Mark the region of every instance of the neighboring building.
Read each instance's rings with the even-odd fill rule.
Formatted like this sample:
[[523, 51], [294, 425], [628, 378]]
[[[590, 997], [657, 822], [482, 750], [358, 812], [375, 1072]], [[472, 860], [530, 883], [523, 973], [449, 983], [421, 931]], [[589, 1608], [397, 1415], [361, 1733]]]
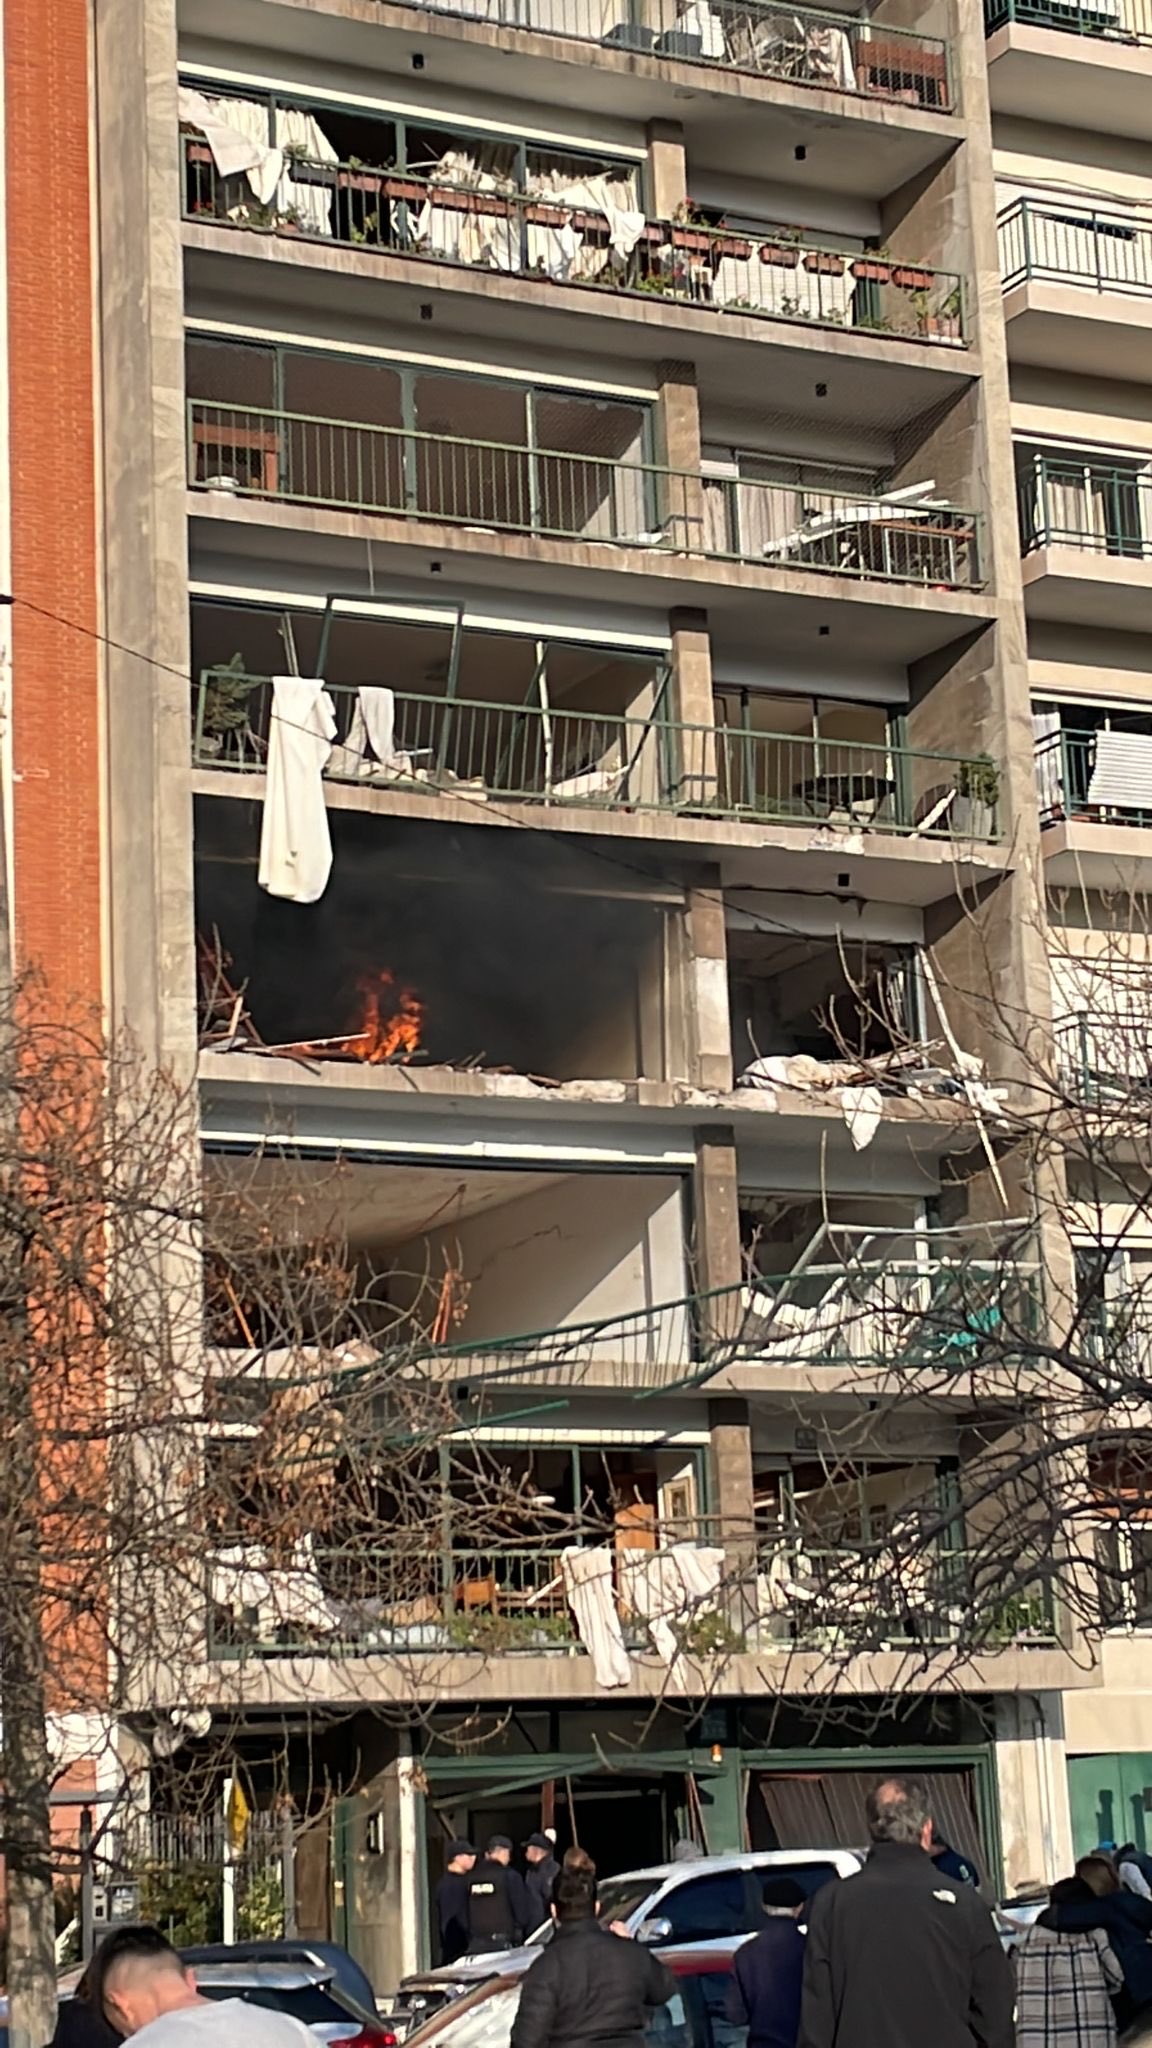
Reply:
[[[1064, 6], [1037, 0], [986, 0], [998, 213], [1028, 634], [1028, 652], [1057, 1026], [1069, 1069], [1097, 1097], [1140, 1080], [1145, 1062], [1149, 884], [1152, 879], [1152, 422], [1152, 6], [1145, 0]], [[1101, 1531], [1104, 1555], [1128, 1575], [1113, 1599], [1113, 1629], [1103, 1642], [1101, 1689], [1067, 1697], [1065, 1715], [1073, 1840], [1080, 1851], [1103, 1839], [1144, 1838], [1152, 1802], [1148, 1715], [1152, 1707], [1152, 1615], [1146, 1541], [1138, 1518]], [[1083, 1201], [1086, 1240], [1114, 1231], [1122, 1240], [1103, 1292], [1119, 1302], [1143, 1281], [1152, 1252], [1149, 1229], [1120, 1185], [1096, 1198], [1072, 1180]]]
[[[951, 1259], [983, 1243], [996, 1281], [995, 1196], [967, 1103], [950, 1094], [844, 1095], [827, 1062], [955, 1036], [996, 1065], [974, 972], [1013, 1014], [1049, 1015], [1048, 931], [1034, 881], [1042, 849], [1058, 882], [1088, 874], [1032, 765], [1030, 707], [1078, 775], [1057, 701], [1098, 703], [1097, 669], [1138, 698], [1143, 560], [1139, 296], [1102, 288], [1116, 232], [1054, 224], [1098, 251], [1090, 290], [1028, 269], [1054, 183], [1141, 199], [1136, 137], [1152, 43], [1073, 35], [1010, 0], [1003, 26], [952, 0], [848, 9], [651, 0], [483, 0], [435, 9], [365, 0], [101, 0], [90, 51], [83, 7], [4, 0], [8, 78], [8, 349], [12, 423], [15, 907], [22, 948], [133, 1024], [152, 1054], [199, 1084], [213, 1170], [244, 1172], [270, 1136], [327, 1202], [332, 1158], [344, 1158], [353, 1234], [404, 1310], [420, 1272], [442, 1289], [434, 1364], [457, 1391], [461, 1429], [428, 1478], [445, 1545], [433, 1568], [381, 1553], [369, 1627], [317, 1641], [323, 1544], [299, 1565], [312, 1633], [305, 1656], [266, 1628], [236, 1550], [205, 1565], [210, 1658], [125, 1714], [141, 1735], [192, 1701], [323, 1768], [358, 1757], [358, 1787], [300, 1847], [301, 1924], [352, 1940], [384, 1986], [420, 1958], [427, 1890], [448, 1834], [539, 1825], [541, 1780], [603, 1858], [651, 1860], [696, 1823], [711, 1846], [853, 1838], [862, 1790], [880, 1764], [928, 1769], [946, 1822], [1011, 1883], [1059, 1874], [1071, 1850], [1064, 1738], [1111, 1713], [1100, 1671], [1043, 1594], [1014, 1598], [959, 1669], [949, 1653], [965, 1609], [971, 1391], [930, 1392], [941, 1332], [909, 1325], [907, 1275], [939, 1305]], [[723, 1547], [745, 1578], [715, 1685], [697, 1691], [648, 1653], [598, 1688], [543, 1521], [497, 1555], [452, 1538], [479, 1439], [556, 1510], [608, 1518], [626, 1637], [645, 1597], [629, 1571], [679, 1536]], [[281, 738], [315, 709], [291, 677], [324, 679], [339, 728], [323, 791], [333, 854], [289, 902], [258, 887], [261, 812]], [[891, 1599], [891, 1626], [829, 1686], [828, 1576], [931, 1499], [953, 1533], [917, 1585], [859, 1585], [861, 1611]], [[214, 931], [263, 1043], [313, 1046], [307, 1064], [222, 1047], [194, 991]], [[861, 1375], [891, 1370], [895, 1302], [908, 1391], [861, 1408]], [[849, 1430], [852, 1468], [829, 1483], [824, 1460]], [[756, 1058], [781, 1062], [764, 1088], [735, 1085]], [[704, 1342], [740, 1334], [719, 1372]], [[960, 900], [980, 899], [981, 946]]]

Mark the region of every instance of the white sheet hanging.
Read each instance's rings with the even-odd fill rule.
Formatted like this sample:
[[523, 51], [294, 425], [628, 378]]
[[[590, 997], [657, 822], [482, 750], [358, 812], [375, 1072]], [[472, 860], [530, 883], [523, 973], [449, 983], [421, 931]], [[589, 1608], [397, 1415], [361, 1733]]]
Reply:
[[313, 115], [298, 109], [278, 108], [276, 112], [276, 141], [285, 153], [285, 168], [278, 199], [282, 210], [293, 209], [300, 214], [304, 226], [310, 234], [332, 235], [333, 186], [303, 181], [294, 174], [291, 157], [287, 153], [287, 145], [298, 145], [311, 161], [332, 165], [339, 161], [338, 153], [320, 127]]
[[274, 677], [258, 877], [259, 885], [275, 897], [304, 904], [318, 901], [328, 883], [332, 862], [331, 838], [322, 780], [336, 730], [334, 705], [320, 678]]
[[842, 1111], [854, 1150], [865, 1150], [874, 1137], [882, 1119], [883, 1099], [879, 1088], [871, 1085], [843, 1087], [841, 1094]]
[[714, 1611], [725, 1562], [725, 1552], [717, 1547], [678, 1544], [655, 1552], [621, 1551], [620, 1556], [622, 1598], [647, 1624], [656, 1652], [667, 1666], [671, 1667], [680, 1651], [678, 1633], [697, 1616]]
[[1036, 701], [1032, 707], [1035, 769], [1039, 804], [1042, 817], [1057, 816], [1064, 806], [1065, 794], [1062, 784], [1062, 756], [1057, 736], [1062, 725], [1058, 705]]
[[1094, 763], [1086, 800], [1090, 806], [1152, 810], [1152, 734], [1102, 730], [1096, 734]]
[[568, 1547], [562, 1554], [562, 1571], [566, 1598], [575, 1618], [577, 1633], [592, 1659], [595, 1682], [605, 1690], [629, 1685], [632, 1674], [613, 1595], [613, 1551], [607, 1547], [590, 1548]]
[[264, 206], [272, 204], [284, 167], [283, 152], [269, 142], [268, 107], [239, 99], [212, 99], [183, 85], [178, 90], [178, 119], [200, 129], [222, 179], [245, 175], [257, 201]]

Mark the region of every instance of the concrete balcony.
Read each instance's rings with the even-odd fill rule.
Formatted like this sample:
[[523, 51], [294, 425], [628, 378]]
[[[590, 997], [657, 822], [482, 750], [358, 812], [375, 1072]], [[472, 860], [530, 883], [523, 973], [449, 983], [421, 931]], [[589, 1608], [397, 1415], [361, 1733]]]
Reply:
[[[519, 823], [594, 829], [601, 819], [648, 816], [655, 837], [662, 818], [682, 820], [699, 844], [712, 822], [791, 825], [806, 843], [822, 827], [952, 846], [994, 846], [1000, 838], [995, 766], [983, 760], [860, 742], [721, 725], [691, 725], [666, 717], [662, 711], [572, 711], [546, 703], [506, 704], [396, 691], [393, 750], [387, 762], [344, 745], [360, 700], [354, 686], [331, 684], [340, 734], [326, 777], [371, 797], [373, 808], [410, 816], [443, 816], [446, 802], [471, 823], [483, 822], [489, 804], [512, 808]], [[271, 680], [227, 670], [206, 670], [200, 678], [193, 709], [192, 759], [202, 794], [232, 794], [255, 794], [250, 778], [263, 777], [274, 701]], [[669, 670], [639, 665], [620, 674], [637, 690], [665, 701], [670, 684]]]
[[1152, 374], [1152, 229], [1138, 216], [1112, 208], [1097, 208], [1053, 197], [1049, 203], [1023, 198], [999, 217], [999, 237], [1009, 352], [1014, 361], [1115, 380], [1146, 382]]
[[412, 577], [414, 548], [467, 583], [538, 590], [543, 569], [551, 594], [668, 607], [696, 602], [727, 614], [751, 643], [769, 629], [799, 639], [846, 599], [853, 607], [854, 645], [905, 662], [941, 648], [995, 612], [983, 593], [979, 515], [927, 496], [923, 486], [863, 497], [617, 459], [192, 399], [188, 407], [189, 510], [194, 548], [260, 558], [277, 587], [302, 570], [352, 598], [362, 586], [364, 540], [371, 541], [378, 575]]
[[1152, 477], [1142, 456], [1123, 461], [1090, 450], [1019, 451], [1018, 456], [1018, 512], [1022, 547], [1025, 605], [1030, 617], [1113, 629], [1145, 631], [1152, 599]]
[[993, 109], [1035, 121], [1144, 139], [1152, 138], [1152, 0], [985, 0], [990, 86]]
[[1152, 737], [1134, 733], [1066, 729], [1040, 739], [1035, 750], [1045, 872], [1050, 882], [1106, 890], [1135, 888], [1142, 892], [1152, 885], [1152, 779], [1146, 792], [1140, 781], [1144, 757], [1152, 769]]
[[341, 275], [388, 278], [506, 304], [513, 323], [537, 303], [586, 317], [601, 312], [617, 328], [629, 320], [645, 325], [668, 348], [667, 328], [740, 335], [744, 322], [852, 336], [858, 348], [867, 340], [957, 352], [967, 343], [964, 280], [920, 261], [830, 248], [785, 229], [735, 233], [702, 223], [649, 219], [623, 228], [613, 212], [611, 180], [599, 177], [574, 186], [571, 199], [519, 192], [507, 181], [454, 183], [356, 164], [292, 161], [270, 205], [239, 195], [236, 175], [222, 178], [206, 140], [184, 135], [187, 244], [203, 258], [220, 250], [238, 256], [260, 238], [306, 275], [318, 263], [332, 277], [331, 250], [353, 251], [357, 262]]

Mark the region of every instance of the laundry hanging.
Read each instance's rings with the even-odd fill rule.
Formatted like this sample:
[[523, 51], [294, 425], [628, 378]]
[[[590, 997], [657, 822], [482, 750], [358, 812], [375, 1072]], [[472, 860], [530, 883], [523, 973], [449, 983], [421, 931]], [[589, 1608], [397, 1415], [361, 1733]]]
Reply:
[[331, 837], [322, 779], [337, 729], [333, 702], [321, 678], [273, 677], [267, 765], [258, 877], [259, 885], [273, 896], [303, 904], [317, 901], [327, 885], [332, 865]]
[[562, 1571], [566, 1598], [575, 1619], [578, 1636], [591, 1656], [596, 1684], [606, 1690], [629, 1685], [632, 1673], [613, 1596], [613, 1551], [606, 1546], [587, 1548], [572, 1546], [562, 1552]]
[[180, 86], [178, 93], [178, 112], [180, 121], [201, 130], [221, 179], [245, 176], [256, 200], [265, 207], [272, 203], [284, 168], [283, 152], [269, 142], [267, 107], [256, 103], [237, 99], [211, 99], [189, 87]]

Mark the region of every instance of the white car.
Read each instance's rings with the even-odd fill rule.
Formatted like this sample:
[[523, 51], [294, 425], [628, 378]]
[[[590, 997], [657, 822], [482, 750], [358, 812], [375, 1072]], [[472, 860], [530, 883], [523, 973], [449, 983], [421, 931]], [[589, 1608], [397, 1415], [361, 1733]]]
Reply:
[[[766, 1876], [776, 1873], [794, 1878], [810, 1894], [827, 1882], [855, 1874], [862, 1866], [863, 1854], [841, 1849], [817, 1850], [790, 1849], [726, 1854], [655, 1865], [607, 1878], [599, 1886], [600, 1913], [605, 1922], [622, 1921], [634, 1938], [653, 1946], [725, 1951], [763, 1927], [762, 1890]], [[464, 1956], [455, 1963], [404, 1978], [396, 1994], [389, 2017], [397, 2029], [415, 2027], [487, 1978], [518, 1974], [534, 1962], [552, 1933], [551, 1921], [536, 1929], [523, 1947]]]

